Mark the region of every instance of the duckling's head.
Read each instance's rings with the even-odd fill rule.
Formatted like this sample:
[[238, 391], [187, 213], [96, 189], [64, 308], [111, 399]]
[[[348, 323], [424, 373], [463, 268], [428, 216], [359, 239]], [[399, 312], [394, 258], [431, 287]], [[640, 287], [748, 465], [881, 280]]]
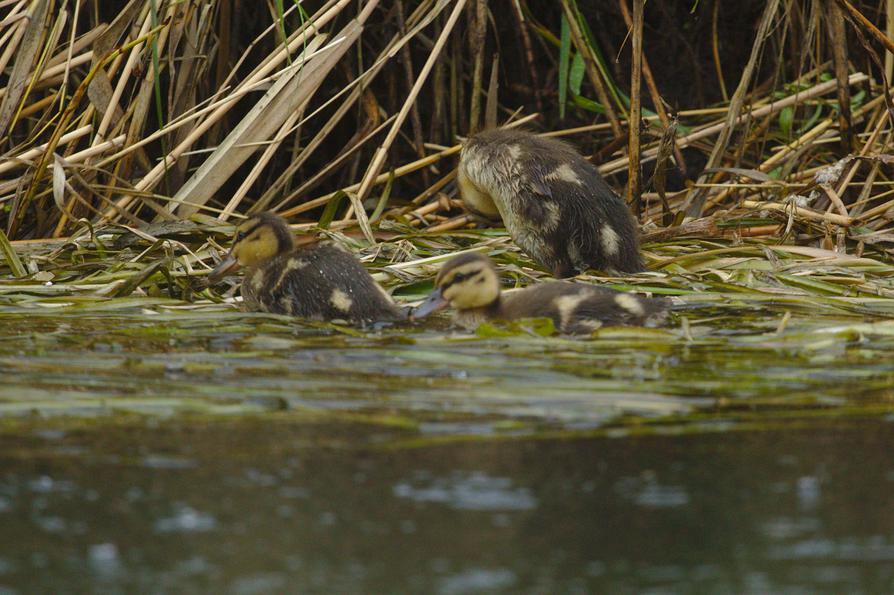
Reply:
[[294, 250], [294, 240], [288, 225], [284, 219], [272, 213], [266, 212], [253, 216], [238, 226], [232, 246], [227, 256], [209, 275], [209, 279], [212, 283], [217, 281], [236, 267], [241, 266], [250, 268], [260, 266], [277, 256]]
[[451, 259], [441, 269], [435, 281], [435, 289], [423, 303], [413, 313], [412, 318], [420, 318], [449, 306], [461, 311], [488, 307], [496, 302], [500, 295], [500, 284], [497, 272], [489, 258], [479, 253], [468, 253]]

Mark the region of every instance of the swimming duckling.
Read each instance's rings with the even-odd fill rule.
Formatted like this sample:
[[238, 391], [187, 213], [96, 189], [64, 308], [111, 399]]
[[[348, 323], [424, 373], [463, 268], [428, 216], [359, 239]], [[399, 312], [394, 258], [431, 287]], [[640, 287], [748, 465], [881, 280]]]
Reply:
[[449, 306], [458, 310], [454, 320], [461, 326], [471, 329], [489, 319], [551, 318], [557, 330], [563, 333], [588, 333], [603, 326], [618, 325], [656, 325], [665, 317], [669, 303], [664, 298], [648, 298], [585, 284], [559, 281], [535, 285], [512, 293], [501, 294], [499, 277], [490, 259], [478, 253], [469, 253], [451, 259], [440, 270], [435, 282], [436, 290], [412, 313], [412, 318], [417, 319]]
[[481, 132], [468, 139], [462, 149], [457, 181], [463, 201], [469, 210], [490, 218], [501, 218], [514, 242], [534, 260], [549, 270], [558, 278], [568, 277], [590, 268], [623, 272], [643, 271], [635, 220], [623, 200], [615, 194], [595, 168], [568, 144], [555, 139], [541, 137], [523, 130], [495, 129]]
[[243, 307], [247, 310], [292, 315], [315, 320], [343, 319], [353, 323], [405, 319], [406, 315], [374, 280], [354, 256], [331, 242], [296, 249], [291, 231], [283, 218], [271, 213], [261, 213], [250, 218], [238, 227], [234, 242], [227, 256], [208, 276], [212, 284], [239, 265], [247, 269], [242, 285]]

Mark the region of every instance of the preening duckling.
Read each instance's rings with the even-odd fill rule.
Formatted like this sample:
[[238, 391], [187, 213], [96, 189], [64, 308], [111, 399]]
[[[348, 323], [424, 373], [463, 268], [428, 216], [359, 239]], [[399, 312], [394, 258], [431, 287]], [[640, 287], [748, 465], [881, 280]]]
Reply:
[[246, 271], [242, 285], [243, 307], [248, 310], [291, 315], [317, 320], [343, 319], [353, 323], [405, 319], [405, 315], [354, 256], [332, 243], [326, 242], [309, 247], [296, 249], [291, 231], [284, 219], [271, 213], [263, 213], [252, 217], [238, 227], [234, 242], [227, 256], [208, 277], [213, 283], [238, 266], [245, 267]]
[[664, 298], [648, 298], [585, 284], [559, 281], [535, 285], [509, 294], [501, 294], [499, 277], [490, 259], [478, 253], [469, 253], [454, 258], [443, 266], [436, 278], [435, 289], [425, 302], [414, 311], [412, 318], [420, 318], [450, 305], [457, 310], [455, 321], [463, 327], [472, 328], [489, 319], [551, 318], [557, 330], [563, 333], [588, 333], [603, 326], [618, 325], [655, 325], [664, 318], [669, 304]]
[[588, 268], [626, 272], [643, 271], [635, 220], [623, 200], [615, 194], [595, 168], [568, 144], [558, 140], [541, 137], [523, 130], [496, 129], [481, 132], [468, 139], [462, 149], [457, 181], [463, 201], [469, 210], [491, 218], [501, 218], [514, 242], [534, 260], [549, 270], [558, 278], [568, 277]]

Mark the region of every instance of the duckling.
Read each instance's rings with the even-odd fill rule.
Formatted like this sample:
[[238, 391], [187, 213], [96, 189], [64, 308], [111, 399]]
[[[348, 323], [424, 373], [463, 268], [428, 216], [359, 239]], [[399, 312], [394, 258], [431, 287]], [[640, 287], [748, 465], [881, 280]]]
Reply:
[[471, 329], [490, 319], [506, 320], [541, 317], [552, 319], [557, 330], [566, 334], [589, 333], [602, 326], [617, 325], [656, 325], [664, 319], [669, 302], [662, 298], [648, 298], [594, 286], [563, 281], [557, 281], [536, 285], [507, 294], [501, 294], [499, 277], [491, 259], [478, 253], [468, 253], [453, 258], [442, 267], [436, 278], [434, 292], [411, 314], [414, 320], [449, 306], [458, 310], [454, 320], [461, 326]]
[[349, 253], [331, 242], [324, 242], [313, 246], [296, 249], [291, 231], [284, 219], [272, 213], [261, 213], [248, 219], [237, 228], [234, 242], [227, 256], [209, 275], [209, 282], [215, 283], [238, 265], [247, 268], [242, 285], [243, 307], [247, 310], [292, 315], [315, 320], [343, 319], [353, 323], [405, 319], [406, 315], [374, 280], [359, 261]]
[[635, 219], [623, 200], [615, 194], [595, 168], [567, 143], [555, 139], [541, 137], [523, 130], [495, 129], [481, 132], [469, 138], [462, 148], [457, 180], [462, 200], [470, 211], [492, 219], [501, 219], [515, 243], [532, 258], [558, 278], [568, 277], [590, 268], [623, 272], [638, 272], [643, 270]]

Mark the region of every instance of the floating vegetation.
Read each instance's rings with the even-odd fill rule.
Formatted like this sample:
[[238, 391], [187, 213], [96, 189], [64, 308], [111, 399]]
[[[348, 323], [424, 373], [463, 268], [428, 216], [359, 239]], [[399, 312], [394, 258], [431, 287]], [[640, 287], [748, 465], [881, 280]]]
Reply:
[[[263, 7], [197, 3], [138, 0], [86, 10], [55, 9], [52, 0], [14, 0], [0, 24], [0, 395], [0, 416], [146, 414], [352, 415], [411, 428], [457, 428], [487, 434], [565, 431], [685, 419], [769, 419], [828, 413], [877, 415], [888, 411], [894, 367], [887, 365], [894, 321], [890, 179], [891, 109], [878, 44], [890, 45], [870, 23], [877, 8], [866, 3], [749, 3], [755, 38], [723, 44], [725, 3], [650, 3], [646, 8], [568, 0], [535, 11], [531, 2], [510, 2], [505, 19], [489, 19], [490, 3], [435, 0], [388, 5], [335, 1], [281, 6], [273, 16]], [[463, 211], [455, 180], [460, 141], [470, 132], [495, 124], [525, 127], [575, 143], [625, 197], [640, 222], [646, 273], [629, 276], [579, 275], [577, 281], [671, 298], [673, 315], [664, 328], [601, 329], [579, 340], [561, 336], [541, 321], [487, 324], [473, 333], [459, 332], [442, 321], [365, 328], [240, 313], [235, 281], [209, 286], [207, 278], [243, 216], [272, 208], [289, 219], [301, 242], [327, 237], [355, 253], [401, 304], [414, 304], [431, 291], [434, 273], [448, 258], [467, 250], [493, 257], [509, 290], [548, 278], [501, 230]], [[698, 29], [702, 36], [659, 36], [649, 25], [657, 21]], [[786, 47], [812, 48], [797, 59], [775, 60]], [[693, 55], [693, 65], [663, 64], [662, 56]]]

